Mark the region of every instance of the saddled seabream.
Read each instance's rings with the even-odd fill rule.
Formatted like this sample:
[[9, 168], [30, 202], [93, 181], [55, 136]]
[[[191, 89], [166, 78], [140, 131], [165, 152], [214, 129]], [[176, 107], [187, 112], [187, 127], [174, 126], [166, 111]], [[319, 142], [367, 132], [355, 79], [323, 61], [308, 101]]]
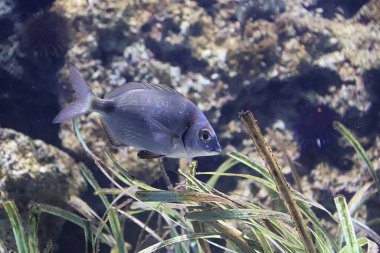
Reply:
[[93, 112], [99, 113], [102, 124], [112, 144], [117, 147], [132, 146], [140, 150], [139, 158], [155, 158], [164, 156], [174, 158], [205, 156], [220, 154], [221, 149], [214, 130], [201, 110], [193, 103], [175, 90], [163, 85], [131, 82], [116, 88], [105, 95], [103, 99], [98, 97], [92, 92], [79, 72], [74, 66], [70, 66], [70, 79], [75, 92], [75, 100], [69, 104], [54, 118], [53, 123], [60, 123], [82, 114]]

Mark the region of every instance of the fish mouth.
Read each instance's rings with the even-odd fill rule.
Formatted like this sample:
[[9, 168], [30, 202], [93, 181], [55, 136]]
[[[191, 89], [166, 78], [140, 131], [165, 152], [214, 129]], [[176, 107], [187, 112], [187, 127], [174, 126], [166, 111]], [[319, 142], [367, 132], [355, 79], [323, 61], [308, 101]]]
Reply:
[[208, 151], [210, 152], [214, 152], [220, 154], [222, 152], [221, 148], [215, 148], [217, 149], [212, 149]]

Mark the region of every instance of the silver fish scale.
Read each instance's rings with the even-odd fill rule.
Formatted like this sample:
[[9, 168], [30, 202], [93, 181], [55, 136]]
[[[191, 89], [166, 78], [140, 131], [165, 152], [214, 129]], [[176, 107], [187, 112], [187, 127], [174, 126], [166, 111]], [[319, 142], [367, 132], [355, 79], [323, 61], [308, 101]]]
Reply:
[[174, 152], [174, 144], [176, 147], [176, 152], [180, 152], [179, 148], [184, 149], [183, 145], [179, 145], [180, 138], [186, 127], [190, 119], [194, 117], [198, 110], [195, 105], [181, 95], [169, 92], [165, 90], [156, 90], [136, 89], [122, 93], [112, 99], [116, 103], [115, 111], [107, 113], [103, 113], [103, 121], [114, 139], [118, 140], [127, 146], [133, 146], [139, 149], [143, 148], [159, 154], [170, 154]]

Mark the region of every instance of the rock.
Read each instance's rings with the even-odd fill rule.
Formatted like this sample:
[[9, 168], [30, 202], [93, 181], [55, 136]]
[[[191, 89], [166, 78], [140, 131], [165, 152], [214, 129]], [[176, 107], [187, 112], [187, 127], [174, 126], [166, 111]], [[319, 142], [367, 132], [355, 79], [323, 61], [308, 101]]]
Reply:
[[[0, 200], [14, 200], [21, 215], [24, 225], [27, 225], [28, 211], [28, 204], [32, 202], [44, 203], [63, 208], [68, 208], [67, 202], [71, 195], [78, 195], [84, 188], [85, 183], [79, 171], [78, 166], [70, 156], [54, 147], [45, 143], [40, 140], [34, 140], [22, 134], [10, 129], [0, 128]], [[64, 222], [62, 219], [50, 215], [48, 216], [43, 216], [39, 224], [40, 231], [39, 236], [40, 244], [43, 248], [49, 239], [54, 241], [57, 237]], [[8, 250], [16, 250], [12, 231], [8, 219], [5, 214], [4, 210], [0, 210], [0, 238]]]

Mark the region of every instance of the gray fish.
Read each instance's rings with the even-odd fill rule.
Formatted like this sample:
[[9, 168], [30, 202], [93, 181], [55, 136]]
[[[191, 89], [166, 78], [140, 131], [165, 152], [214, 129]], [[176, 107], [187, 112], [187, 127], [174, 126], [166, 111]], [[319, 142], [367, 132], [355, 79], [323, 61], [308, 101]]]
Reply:
[[70, 80], [75, 91], [75, 101], [69, 104], [54, 118], [53, 123], [60, 123], [82, 114], [93, 112], [99, 113], [102, 124], [112, 145], [117, 147], [132, 146], [140, 150], [138, 156], [143, 159], [150, 159], [164, 156], [174, 158], [179, 158], [216, 155], [222, 151], [214, 130], [203, 113], [189, 100], [176, 91], [166, 86], [133, 82], [117, 87], [105, 95], [104, 99], [95, 96], [86, 83], [79, 72], [74, 66], [70, 66]]

